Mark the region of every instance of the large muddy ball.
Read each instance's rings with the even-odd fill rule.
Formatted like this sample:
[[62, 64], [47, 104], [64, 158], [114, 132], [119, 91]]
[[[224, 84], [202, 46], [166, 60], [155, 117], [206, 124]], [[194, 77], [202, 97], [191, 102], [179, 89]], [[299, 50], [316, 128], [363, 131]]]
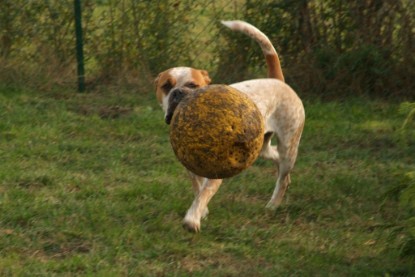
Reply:
[[259, 154], [263, 144], [264, 124], [263, 118], [255, 103], [244, 94], [234, 88], [224, 85], [210, 85], [187, 94], [180, 102], [175, 110], [171, 121], [170, 138], [172, 147], [179, 161], [189, 170], [197, 175], [213, 179], [220, 179], [234, 176], [251, 165], [255, 161]]

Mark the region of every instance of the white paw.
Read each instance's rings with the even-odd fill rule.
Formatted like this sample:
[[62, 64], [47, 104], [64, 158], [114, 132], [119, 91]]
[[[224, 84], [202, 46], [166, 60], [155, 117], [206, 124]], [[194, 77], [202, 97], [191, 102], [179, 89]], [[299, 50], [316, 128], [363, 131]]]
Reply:
[[273, 210], [275, 210], [280, 206], [281, 202], [282, 201], [278, 201], [276, 202], [272, 200], [268, 202], [266, 206], [266, 209]]
[[190, 232], [196, 233], [200, 232], [200, 222], [196, 222], [185, 218], [183, 221], [183, 228]]

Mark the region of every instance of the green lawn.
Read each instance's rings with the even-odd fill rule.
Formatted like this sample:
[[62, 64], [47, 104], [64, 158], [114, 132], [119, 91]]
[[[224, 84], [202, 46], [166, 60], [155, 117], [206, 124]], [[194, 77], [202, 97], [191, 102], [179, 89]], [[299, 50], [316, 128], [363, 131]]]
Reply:
[[398, 104], [358, 99], [336, 102], [305, 101], [307, 119], [297, 164], [292, 176], [292, 184], [286, 196], [286, 203], [274, 213], [264, 208], [272, 193], [275, 181], [273, 163], [259, 159], [250, 169], [226, 181], [210, 203], [209, 219], [202, 222], [202, 232], [198, 234], [187, 233], [181, 226], [181, 221], [194, 196], [185, 171], [173, 155], [168, 139], [168, 126], [164, 124], [163, 115], [150, 89], [146, 92], [106, 92], [86, 94], [63, 92], [48, 93], [2, 88], [0, 92], [0, 276], [304, 276], [415, 276], [415, 259], [400, 255], [402, 242], [405, 238], [401, 227], [404, 214], [397, 201], [399, 187], [404, 173], [415, 169], [414, 142], [405, 145], [398, 143], [396, 132], [405, 118], [398, 116]]

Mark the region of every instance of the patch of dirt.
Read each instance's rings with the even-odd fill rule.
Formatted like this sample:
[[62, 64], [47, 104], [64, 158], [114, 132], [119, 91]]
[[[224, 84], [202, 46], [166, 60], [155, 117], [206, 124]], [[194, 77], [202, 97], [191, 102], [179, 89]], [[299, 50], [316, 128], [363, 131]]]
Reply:
[[88, 105], [82, 105], [76, 107], [72, 109], [71, 110], [78, 114], [85, 116], [90, 116], [96, 114], [102, 119], [114, 119], [129, 115], [133, 110], [131, 107], [114, 106], [110, 106], [96, 107]]
[[122, 116], [125, 116], [131, 113], [133, 108], [116, 106], [111, 106], [109, 107], [104, 107], [100, 108], [98, 113], [101, 118], [104, 119], [113, 119], [118, 118]]

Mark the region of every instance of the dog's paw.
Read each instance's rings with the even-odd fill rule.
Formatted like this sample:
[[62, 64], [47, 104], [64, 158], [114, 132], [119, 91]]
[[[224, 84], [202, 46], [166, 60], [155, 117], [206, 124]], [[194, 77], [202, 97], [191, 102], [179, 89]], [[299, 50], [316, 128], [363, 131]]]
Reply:
[[190, 220], [184, 219], [183, 222], [183, 228], [190, 232], [195, 233], [201, 232], [200, 231], [200, 222], [195, 222]]
[[273, 201], [269, 201], [266, 206], [266, 210], [267, 209], [271, 211], [273, 211], [277, 210], [277, 209], [280, 205], [282, 203], [277, 203]]

